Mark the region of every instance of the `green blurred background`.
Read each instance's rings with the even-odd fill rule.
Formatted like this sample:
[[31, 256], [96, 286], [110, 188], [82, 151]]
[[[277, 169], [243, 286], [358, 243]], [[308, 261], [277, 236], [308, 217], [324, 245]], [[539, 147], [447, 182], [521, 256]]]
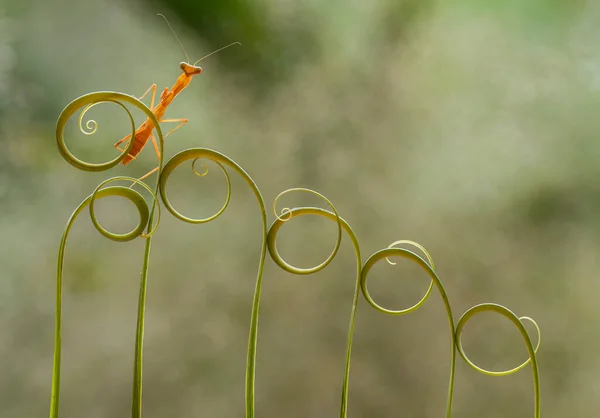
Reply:
[[[62, 229], [71, 211], [102, 179], [119, 174], [141, 176], [156, 165], [151, 146], [133, 164], [105, 173], [81, 173], [66, 163], [56, 150], [54, 128], [61, 109], [80, 94], [110, 89], [140, 96], [153, 82], [161, 91], [178, 77], [184, 54], [158, 12], [166, 15], [193, 60], [235, 40], [243, 43], [202, 61], [204, 70], [173, 103], [165, 117], [191, 120], [165, 141], [166, 158], [192, 145], [217, 149], [240, 163], [258, 183], [268, 205], [284, 188], [309, 187], [326, 195], [359, 236], [364, 258], [398, 239], [413, 239], [430, 250], [457, 317], [474, 304], [494, 301], [538, 320], [543, 332], [539, 358], [542, 386], [542, 412], [545, 417], [592, 417], [600, 408], [599, 270], [600, 266], [600, 118], [600, 3], [569, 0], [417, 0], [291, 1], [287, 0], [151, 1], [0, 0], [0, 218], [2, 235], [0, 297], [0, 417], [44, 416], [48, 413], [53, 349], [55, 262]], [[148, 295], [144, 366], [144, 416], [241, 417], [244, 410], [244, 371], [251, 302], [260, 248], [260, 215], [254, 198], [241, 179], [234, 177], [232, 204], [222, 217], [207, 225], [189, 226], [166, 214], [153, 242]], [[267, 260], [259, 336], [256, 410], [259, 417], [330, 417], [338, 414], [347, 324], [356, 271], [349, 239], [344, 239], [339, 255], [327, 269], [313, 276], [291, 276]], [[61, 416], [95, 418], [129, 415], [137, 291], [143, 248], [142, 239], [120, 245], [100, 237], [85, 215], [76, 223], [67, 250], [64, 290], [64, 323]], [[443, 417], [449, 367], [449, 333], [441, 298], [435, 293], [424, 307], [408, 317], [384, 317], [360, 299], [350, 381], [349, 417]], [[456, 377], [454, 417], [523, 417], [533, 415], [531, 368], [501, 379], [479, 375], [459, 360]], [[525, 346], [505, 319], [483, 314], [467, 326], [464, 345], [480, 365], [494, 369], [514, 367], [526, 358]], [[283, 229], [279, 244], [286, 259], [305, 268], [324, 259], [334, 244], [336, 228], [330, 221], [310, 218], [295, 220]], [[221, 206], [225, 193], [223, 176], [214, 166], [203, 180], [180, 168], [171, 182], [171, 196], [182, 212], [207, 217]], [[404, 262], [396, 266], [377, 265], [370, 282], [374, 298], [388, 308], [407, 307], [427, 289], [427, 278], [417, 267]], [[129, 132], [126, 117], [116, 106], [102, 105], [89, 113], [101, 126], [95, 137], [85, 137], [70, 127], [68, 143], [79, 156], [101, 162], [116, 154], [112, 144]], [[124, 232], [136, 221], [133, 209], [121, 201], [99, 202], [100, 218], [108, 228]], [[281, 206], [320, 203], [308, 195], [292, 195]]]

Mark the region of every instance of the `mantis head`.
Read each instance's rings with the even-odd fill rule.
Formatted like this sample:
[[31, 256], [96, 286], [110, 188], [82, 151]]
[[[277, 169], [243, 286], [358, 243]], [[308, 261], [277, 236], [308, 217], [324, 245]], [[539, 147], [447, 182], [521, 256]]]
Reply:
[[189, 64], [185, 62], [181, 62], [180, 65], [181, 70], [186, 74], [186, 75], [191, 76], [199, 74], [203, 71], [201, 67], [195, 65]]

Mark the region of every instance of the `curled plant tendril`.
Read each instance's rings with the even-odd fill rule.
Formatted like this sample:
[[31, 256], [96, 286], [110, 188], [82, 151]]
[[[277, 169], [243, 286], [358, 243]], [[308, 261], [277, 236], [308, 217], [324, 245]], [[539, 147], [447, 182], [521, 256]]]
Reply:
[[[342, 233], [342, 223], [338, 213], [332, 203], [324, 196], [317, 192], [310, 189], [302, 188], [292, 188], [282, 192], [274, 199], [273, 210], [278, 222], [274, 223], [271, 228], [269, 235], [268, 244], [270, 254], [273, 259], [282, 269], [295, 274], [311, 274], [319, 271], [323, 269], [331, 262], [338, 252], [341, 243]], [[277, 215], [277, 203], [281, 197], [292, 192], [306, 192], [317, 196], [325, 201], [331, 208], [335, 216], [337, 222], [338, 232], [336, 242], [333, 250], [326, 260], [320, 264], [310, 268], [300, 268], [293, 266], [285, 261], [278, 252], [276, 244], [276, 236], [283, 223], [287, 222], [294, 217], [292, 209], [287, 208], [283, 208], [281, 212], [282, 216]]]
[[[260, 255], [251, 315], [246, 367], [245, 393], [246, 401], [246, 418], [254, 418], [255, 390], [255, 374], [259, 312], [262, 283], [267, 246], [267, 218], [264, 200], [257, 186], [249, 175], [236, 163], [228, 157], [216, 151], [204, 148], [192, 148], [181, 152], [172, 157], [165, 165], [160, 174], [159, 181], [160, 195], [164, 205], [171, 214], [182, 221], [194, 224], [201, 224], [216, 219], [227, 207], [230, 199], [231, 191], [230, 179], [225, 166], [234, 170], [244, 179], [254, 193], [260, 208], [263, 240]], [[187, 161], [192, 159], [192, 169], [195, 174], [202, 176], [206, 174], [207, 170], [201, 173], [197, 172], [194, 165], [196, 160], [204, 159], [215, 162], [222, 169], [227, 181], [227, 196], [226, 201], [221, 210], [211, 217], [203, 219], [197, 219], [186, 217], [178, 212], [169, 201], [166, 190], [168, 178], [176, 168]]]
[[[541, 331], [536, 321], [529, 317], [517, 317], [512, 311], [501, 305], [489, 303], [483, 303], [475, 306], [466, 311], [459, 320], [456, 327], [456, 336], [457, 348], [462, 358], [470, 367], [483, 374], [493, 376], [506, 376], [517, 372], [531, 363], [532, 367], [534, 387], [534, 417], [540, 418], [540, 394], [539, 373], [536, 356], [541, 342]], [[529, 354], [529, 358], [521, 364], [511, 369], [499, 371], [493, 371], [482, 368], [478, 366], [468, 357], [463, 348], [461, 336], [465, 325], [473, 316], [486, 311], [494, 312], [503, 316], [513, 323], [522, 336]], [[530, 337], [523, 323], [524, 320], [532, 323], [536, 329], [537, 335], [537, 345], [534, 347]]]
[[[103, 188], [106, 184], [117, 181], [130, 181], [140, 185], [148, 191], [152, 196], [154, 202], [157, 202], [157, 197], [154, 191], [144, 182], [131, 177], [121, 176], [105, 180], [98, 185], [92, 194], [89, 204], [90, 217], [97, 230], [105, 237], [112, 240], [122, 242], [129, 241], [138, 237], [145, 238], [151, 237], [157, 229], [160, 222], [160, 206], [156, 205], [158, 210], [155, 225], [148, 234], [143, 232], [149, 220], [149, 210], [146, 201], [137, 191], [120, 186], [111, 186], [111, 188], [115, 188], [114, 195], [118, 195], [126, 198], [134, 203], [140, 215], [140, 221], [137, 227], [128, 233], [120, 234], [112, 233], [100, 225], [95, 215], [94, 203], [100, 190], [104, 190]], [[127, 190], [134, 192], [135, 200], [133, 200], [130, 194]]]
[[[200, 172], [196, 170], [195, 165], [198, 160], [199, 159], [194, 159], [192, 162], [192, 170], [196, 176], [203, 177], [207, 175], [209, 170], [208, 166], [204, 165], [199, 166], [201, 167], [205, 170], [202, 172]], [[224, 174], [227, 176], [227, 173]], [[222, 165], [221, 168], [223, 169]]]
[[[411, 307], [401, 310], [396, 311], [392, 310], [387, 310], [376, 303], [369, 294], [367, 284], [367, 276], [365, 276], [364, 282], [363, 293], [368, 302], [376, 309], [384, 313], [395, 315], [403, 315], [414, 311], [424, 304], [430, 295], [434, 285], [434, 281], [432, 280], [427, 290], [421, 299]], [[388, 246], [388, 248], [393, 248], [398, 245], [402, 244], [406, 244], [414, 246], [421, 250], [427, 258], [427, 261], [433, 271], [435, 269], [434, 262], [428, 251], [421, 245], [415, 242], [408, 240], [398, 240]], [[392, 266], [396, 265], [396, 263], [391, 261], [387, 256], [385, 261]]]
[[[185, 222], [193, 224], [200, 224], [209, 222], [219, 217], [227, 208], [229, 204], [231, 196], [231, 181], [227, 171], [219, 159], [211, 159], [209, 153], [202, 157], [182, 159], [173, 157], [165, 166], [160, 176], [159, 184], [162, 200], [165, 206], [170, 213], [177, 218]], [[203, 172], [196, 171], [195, 163], [200, 159], [209, 159], [219, 166], [225, 177], [227, 185], [227, 193], [225, 201], [222, 207], [214, 214], [206, 218], [199, 219], [187, 217], [176, 210], [169, 200], [166, 191], [166, 183], [173, 170], [189, 159], [193, 159], [192, 164], [192, 172], [199, 177], [205, 177], [208, 173], [208, 168], [205, 164], [200, 166], [204, 168]]]
[[435, 272], [433, 266], [433, 262], [428, 252], [420, 245], [411, 241], [403, 241], [394, 243], [391, 247], [396, 244], [401, 243], [410, 244], [422, 250], [429, 261], [426, 261], [414, 252], [403, 248], [388, 248], [380, 250], [370, 256], [363, 266], [361, 271], [360, 284], [364, 297], [371, 306], [380, 312], [391, 315], [403, 315], [414, 311], [424, 304], [431, 291], [431, 286], [424, 297], [418, 302], [410, 308], [399, 310], [393, 310], [382, 307], [373, 300], [368, 291], [367, 284], [368, 275], [373, 266], [378, 262], [384, 259], [389, 263], [389, 257], [398, 256], [406, 258], [414, 262], [422, 268], [428, 275], [437, 288], [445, 306], [450, 329], [451, 343], [451, 356], [450, 373], [446, 411], [446, 418], [450, 418], [452, 408], [453, 390], [456, 360], [455, 339], [456, 337], [453, 316], [447, 294], [442, 283]]
[[[491, 304], [481, 304], [470, 308], [460, 319], [457, 325], [456, 331], [457, 337], [457, 347], [461, 355], [467, 364], [476, 370], [484, 374], [494, 376], [505, 376], [516, 372], [522, 369], [531, 362], [531, 357], [521, 364], [511, 369], [500, 371], [493, 371], [482, 368], [476, 365], [466, 354], [462, 345], [461, 335], [465, 324], [475, 315], [484, 311], [491, 311], [496, 312], [508, 318], [512, 321], [516, 317], [519, 322], [526, 320], [532, 323], [536, 329], [538, 342], [532, 352], [536, 355], [540, 345], [541, 335], [539, 326], [531, 317], [517, 317], [509, 310], [501, 305]], [[523, 337], [527, 339], [531, 342], [529, 335], [526, 331]], [[521, 327], [516, 327], [522, 332]]]
[[[145, 200], [141, 194], [133, 189], [121, 186], [101, 187], [107, 183], [118, 180], [139, 181], [130, 177], [116, 177], [105, 181], [98, 186], [91, 195], [86, 198], [75, 210], [68, 221], [63, 234], [59, 249], [56, 285], [56, 323], [54, 353], [50, 417], [54, 418], [58, 417], [60, 385], [61, 341], [62, 307], [62, 280], [65, 251], [68, 235], [77, 216], [88, 206], [90, 207], [90, 216], [95, 226], [102, 235], [112, 240], [122, 242], [131, 240], [142, 235], [145, 227], [151, 222], [152, 216]], [[140, 218], [137, 227], [128, 233], [122, 234], [114, 234], [102, 227], [96, 219], [93, 207], [95, 200], [111, 196], [117, 196], [126, 198], [136, 206]], [[147, 271], [146, 267], [143, 271]]]
[[[50, 409], [50, 418], [57, 418], [59, 413], [60, 380], [62, 311], [62, 280], [65, 251], [68, 235], [75, 220], [84, 208], [89, 206], [91, 220], [97, 230], [105, 237], [118, 242], [130, 241], [138, 237], [146, 238], [138, 304], [138, 311], [136, 333], [133, 378], [132, 418], [141, 418], [142, 392], [142, 357], [145, 316], [145, 304], [151, 237], [157, 229], [160, 219], [160, 208], [158, 204], [158, 179], [155, 192], [143, 181], [129, 177], [116, 177], [104, 181], [77, 207], [67, 222], [60, 244], [57, 264], [54, 357]], [[62, 157], [71, 165], [81, 170], [97, 172], [107, 170], [119, 164], [130, 151], [134, 141], [130, 141], [125, 150], [115, 158], [103, 163], [91, 163], [80, 159], [73, 155], [66, 145], [64, 138], [64, 131], [67, 123], [77, 110], [83, 108], [79, 118], [79, 130], [88, 136], [96, 133], [98, 125], [94, 120], [87, 120], [84, 130], [82, 122], [84, 115], [94, 106], [101, 103], [114, 103], [121, 107], [128, 115], [131, 126], [132, 138], [135, 134], [135, 124], [132, 114], [123, 103], [128, 103], [138, 108], [153, 122], [159, 142], [160, 154], [163, 155], [164, 138], [158, 121], [150, 109], [138, 99], [126, 94], [108, 91], [91, 93], [79, 97], [66, 106], [57, 120], [56, 133], [57, 146]], [[94, 204], [96, 200], [110, 196], [117, 196], [125, 198], [134, 204], [139, 213], [139, 223], [132, 231], [122, 234], [112, 233], [100, 225], [95, 215]], [[153, 196], [152, 210], [140, 193], [133, 189], [120, 186], [103, 187], [107, 184], [119, 180], [125, 180], [141, 185]], [[159, 171], [163, 166], [162, 156], [159, 160]], [[154, 223], [154, 216], [158, 206], [158, 215]]]
[[86, 122], [85, 126], [90, 131], [86, 131], [83, 127], [83, 118], [86, 113], [93, 107], [104, 102], [98, 102], [87, 105], [80, 114], [78, 122], [79, 130], [86, 135], [93, 135], [97, 131], [98, 125], [96, 121], [91, 119]]
[[[347, 233], [353, 245], [356, 261], [356, 277], [352, 305], [349, 322], [347, 340], [344, 372], [342, 382], [340, 412], [340, 418], [347, 417], [349, 379], [352, 345], [355, 326], [355, 321], [360, 288], [361, 257], [358, 239], [350, 226], [344, 219], [340, 217], [332, 203], [322, 195], [309, 189], [298, 188], [285, 191], [279, 194], [275, 200], [273, 207], [276, 219], [269, 229], [267, 240], [270, 255], [277, 265], [287, 272], [302, 275], [314, 273], [326, 267], [337, 253], [341, 242], [341, 228]], [[304, 269], [293, 266], [281, 258], [277, 251], [276, 242], [276, 236], [283, 224], [294, 218], [308, 215], [317, 215], [335, 222], [338, 226], [338, 238], [334, 249], [330, 256], [322, 263], [312, 268]], [[285, 208], [281, 211], [282, 215], [278, 217], [276, 206], [280, 197], [291, 191], [302, 191], [314, 194], [326, 201], [331, 206], [332, 211], [315, 207]]]
[[287, 207], [285, 207], [280, 210], [281, 215], [277, 214], [277, 211], [274, 207], [274, 213], [277, 219], [283, 222], [290, 220], [292, 216], [291, 212], [291, 208]]
[[[86, 112], [92, 107], [101, 103], [114, 103], [121, 107], [127, 114], [130, 120], [132, 134], [132, 138], [135, 134], [135, 122], [131, 113], [127, 107], [118, 100], [122, 100], [133, 104], [148, 112], [155, 119], [154, 115], [142, 102], [131, 96], [120, 93], [112, 92], [97, 92], [82, 96], [71, 102], [62, 112], [57, 122], [56, 134], [58, 149], [64, 159], [76, 168], [86, 171], [103, 171], [112, 168], [121, 162], [129, 152], [133, 145], [133, 141], [130, 141], [125, 151], [112, 160], [102, 163], [90, 163], [77, 158], [68, 148], [64, 139], [64, 131], [67, 123], [70, 118], [79, 108], [84, 107], [79, 118], [79, 128], [81, 132], [87, 135], [93, 135], [97, 130], [97, 123], [93, 120], [89, 120], [86, 124], [86, 128], [91, 129], [89, 132], [84, 130], [82, 124], [82, 119]], [[161, 140], [161, 155], [162, 153], [162, 134], [160, 134]], [[89, 128], [91, 124], [94, 128]], [[155, 125], [158, 125], [158, 120]]]
[[[401, 244], [406, 244], [414, 246], [421, 250], [425, 255], [430, 266], [435, 270], [435, 266], [434, 265], [433, 260], [426, 249], [421, 245], [413, 241], [407, 240], [398, 240], [389, 245], [388, 248], [393, 248]], [[395, 265], [397, 264], [388, 259], [390, 258], [386, 258], [386, 261], [391, 265]]]

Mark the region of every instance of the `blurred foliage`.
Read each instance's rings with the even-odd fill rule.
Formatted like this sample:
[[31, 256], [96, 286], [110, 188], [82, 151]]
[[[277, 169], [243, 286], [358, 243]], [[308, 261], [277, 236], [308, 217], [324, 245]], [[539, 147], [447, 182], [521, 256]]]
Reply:
[[310, 13], [295, 13], [293, 19], [286, 19], [285, 25], [280, 22], [270, 20], [267, 5], [247, 0], [227, 0], [215, 2], [191, 2], [187, 0], [164, 1], [149, 0], [147, 5], [154, 10], [168, 9], [180, 16], [182, 22], [193, 28], [197, 35], [205, 39], [210, 50], [215, 50], [234, 41], [240, 41], [244, 47], [234, 53], [230, 51], [221, 58], [224, 65], [229, 67], [229, 71], [240, 72], [249, 78], [247, 86], [256, 89], [255, 94], [264, 95], [264, 90], [269, 90], [275, 85], [288, 80], [295, 65], [300, 61], [309, 59], [315, 55], [317, 46], [314, 33], [310, 31]]
[[[345, 2], [330, 2], [326, 4], [316, 2], [297, 5], [292, 2], [284, 2], [272, 4], [262, 3], [250, 0], [227, 0], [215, 2], [192, 2], [188, 0], [163, 1], [159, 0], [146, 0], [150, 8], [156, 10], [169, 9], [206, 41], [212, 51], [235, 40], [242, 42], [243, 48], [234, 54], [230, 52], [221, 58], [223, 64], [229, 67], [229, 71], [245, 74], [249, 79], [245, 86], [261, 96], [278, 87], [280, 83], [289, 82], [297, 66], [308, 61], [313, 61], [323, 54], [332, 53], [328, 48], [323, 48], [320, 31], [322, 22], [332, 14], [333, 19], [344, 19], [345, 15], [349, 15]], [[401, 0], [383, 3], [380, 13], [383, 25], [382, 35], [393, 41], [399, 36], [426, 10], [431, 6], [433, 0]]]
[[[107, 174], [77, 173], [59, 157], [54, 138], [55, 121], [62, 108], [77, 96], [96, 90], [114, 90], [140, 95], [154, 82], [160, 90], [175, 81], [183, 54], [158, 12], [166, 15], [193, 59], [236, 40], [243, 44], [203, 61], [204, 71], [169, 108], [167, 117], [186, 117], [191, 121], [165, 142], [167, 157], [190, 146], [207, 146], [231, 156], [251, 174], [269, 203], [284, 188], [306, 186], [325, 194], [357, 233], [365, 256], [397, 239], [413, 239], [430, 250], [456, 315], [482, 301], [498, 302], [539, 321], [544, 338], [539, 352], [544, 417], [593, 416], [600, 407], [595, 382], [600, 372], [597, 298], [600, 243], [599, 155], [600, 53], [594, 42], [599, 34], [600, 4], [579, 0], [484, 1], [466, 0], [287, 1], [159, 2], [0, 0], [0, 225], [3, 235], [0, 257], [0, 417], [47, 415], [51, 371], [55, 256], [62, 229], [71, 211]], [[170, 415], [242, 416], [244, 369], [249, 311], [259, 247], [260, 226], [252, 195], [236, 177], [230, 207], [219, 221], [193, 228], [166, 216], [152, 246], [144, 361], [144, 415], [149, 418]], [[327, 416], [337, 412], [355, 264], [346, 241], [329, 269], [313, 277], [292, 277], [267, 264], [259, 333], [257, 377], [257, 416]], [[130, 409], [132, 348], [142, 241], [116, 245], [102, 239], [85, 218], [76, 224], [66, 257], [63, 392], [63, 416], [109, 417], [127, 414]], [[439, 297], [408, 318], [382, 317], [360, 301], [350, 380], [350, 416], [439, 416], [443, 411], [448, 370], [447, 327]], [[529, 416], [531, 409], [531, 375], [526, 371], [499, 380], [478, 375], [458, 363], [454, 415], [481, 417]], [[484, 318], [465, 331], [467, 348], [475, 360], [492, 369], [519, 364], [526, 354], [517, 336], [505, 322]], [[329, 254], [336, 230], [331, 224], [301, 220], [282, 232], [280, 247], [289, 261], [307, 267]], [[376, 301], [393, 309], [409, 305], [427, 288], [421, 271], [403, 263], [378, 270], [371, 283]], [[225, 191], [217, 168], [201, 181], [183, 173], [173, 181], [173, 199], [190, 215], [207, 215], [219, 208]], [[107, 106], [93, 109], [101, 130], [94, 140], [69, 132], [79, 153], [105, 159], [128, 128]], [[104, 206], [100, 215], [106, 225], [132, 225], [133, 213], [117, 203]], [[109, 174], [140, 176], [156, 165], [150, 148], [133, 164]]]

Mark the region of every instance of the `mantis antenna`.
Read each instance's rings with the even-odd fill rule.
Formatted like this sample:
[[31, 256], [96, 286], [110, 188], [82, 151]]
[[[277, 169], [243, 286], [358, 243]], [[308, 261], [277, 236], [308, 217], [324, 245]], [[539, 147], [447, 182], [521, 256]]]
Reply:
[[230, 44], [219, 49], [208, 54], [196, 61], [193, 65], [195, 65], [202, 60], [220, 51], [236, 44], [240, 45], [241, 47], [241, 43], [236, 41]]
[[157, 15], [162, 17], [165, 21], [171, 30], [182, 49], [186, 57], [187, 62], [189, 63], [189, 56], [186, 51], [184, 47], [173, 28], [172, 27], [165, 16], [159, 13]]

